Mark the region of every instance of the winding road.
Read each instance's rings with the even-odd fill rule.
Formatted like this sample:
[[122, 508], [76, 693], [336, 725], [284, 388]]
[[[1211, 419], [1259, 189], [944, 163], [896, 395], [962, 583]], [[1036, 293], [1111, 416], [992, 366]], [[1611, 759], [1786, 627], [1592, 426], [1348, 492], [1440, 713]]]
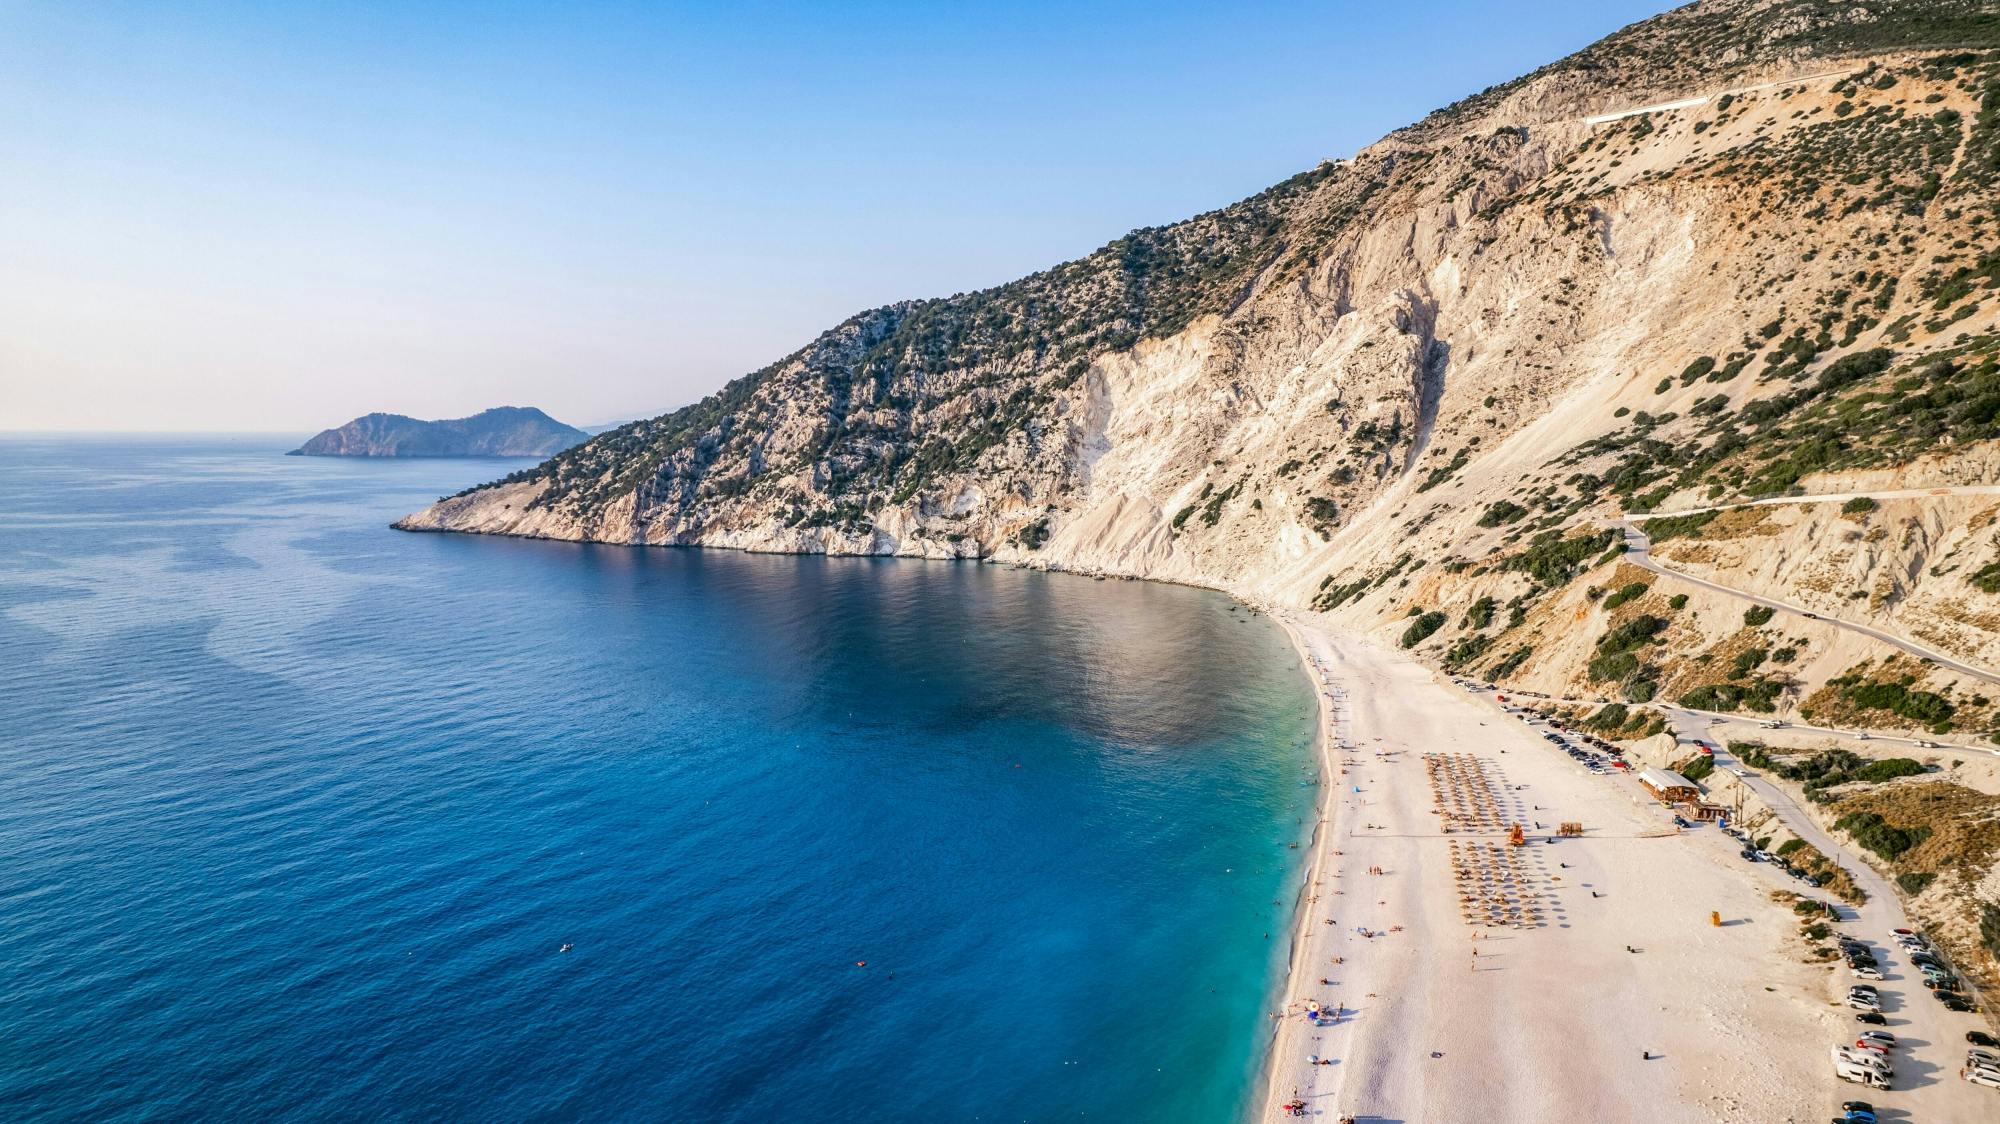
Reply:
[[[1659, 515], [1634, 516], [1627, 513], [1611, 520], [1623, 533], [1626, 552], [1623, 558], [1642, 569], [1778, 611], [1820, 621], [1875, 639], [1935, 665], [1992, 684], [2000, 685], [2000, 673], [1973, 665], [1899, 635], [1865, 624], [1822, 614], [1789, 603], [1719, 583], [1664, 566], [1650, 555], [1650, 540], [1638, 520], [1664, 517]], [[1907, 493], [1899, 492], [1859, 493], [1821, 497], [1795, 497], [1781, 502], [1797, 503], [1842, 501], [1863, 496], [1868, 498], [1899, 497], [1914, 495], [1959, 494], [1948, 490], [1926, 490]], [[1694, 514], [1726, 508], [1697, 508], [1669, 514]], [[1988, 493], [2000, 493], [2000, 486], [1978, 486]]]
[[1841, 502], [1862, 498], [1877, 500], [1923, 499], [1949, 496], [2000, 495], [2000, 484], [1942, 486], [1920, 488], [1778, 496], [1707, 506], [1686, 508], [1668, 512], [1627, 513], [1623, 519], [1652, 519], [1731, 510], [1736, 508]]

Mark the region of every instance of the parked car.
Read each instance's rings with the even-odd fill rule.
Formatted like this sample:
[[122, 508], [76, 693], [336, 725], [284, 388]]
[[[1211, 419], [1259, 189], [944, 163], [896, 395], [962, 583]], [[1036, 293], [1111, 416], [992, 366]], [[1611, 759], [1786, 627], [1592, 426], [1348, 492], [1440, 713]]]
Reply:
[[1968, 1043], [1977, 1046], [1992, 1048], [2000, 1048], [2000, 1039], [1984, 1031], [1973, 1030], [1966, 1032], [1965, 1038]]
[[1856, 978], [1872, 980], [1880, 980], [1884, 978], [1878, 967], [1862, 964], [1852, 966], [1850, 970], [1852, 975]]
[[1887, 1021], [1885, 1017], [1877, 1012], [1863, 1011], [1855, 1015], [1856, 1021], [1864, 1024], [1880, 1026], [1886, 1025]]
[[1877, 1124], [1877, 1115], [1873, 1105], [1864, 1101], [1846, 1101], [1840, 1107], [1843, 1115], [1839, 1120], [1844, 1124]]
[[1881, 1008], [1879, 999], [1873, 995], [1862, 995], [1850, 994], [1846, 1000], [1847, 1005], [1852, 1009], [1865, 1012], [1880, 1012]]
[[1967, 1050], [1966, 1057], [1966, 1065], [1983, 1065], [1991, 1067], [2000, 1067], [2000, 1054], [1984, 1048], [1973, 1047]]
[[1856, 1048], [1863, 1049], [1882, 1056], [1887, 1056], [1891, 1046], [1863, 1037], [1857, 1039], [1855, 1043]]
[[1961, 1078], [1967, 1082], [1993, 1088], [2000, 1089], [2000, 1071], [1971, 1067], [1967, 1067], [1961, 1071]]
[[1860, 1033], [1861, 1038], [1882, 1044], [1883, 1046], [1892, 1048], [1897, 1045], [1897, 1040], [1893, 1035], [1885, 1031], [1865, 1031]]
[[1938, 997], [1947, 1009], [1957, 1012], [1970, 1013], [1978, 1011], [1976, 1005], [1967, 999], [1953, 993], [1940, 991], [1932, 993]]

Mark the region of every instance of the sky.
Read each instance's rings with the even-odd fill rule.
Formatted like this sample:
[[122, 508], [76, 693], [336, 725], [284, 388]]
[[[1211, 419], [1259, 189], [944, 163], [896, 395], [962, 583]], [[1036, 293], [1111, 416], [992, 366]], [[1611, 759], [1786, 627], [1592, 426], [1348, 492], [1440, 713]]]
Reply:
[[532, 405], [583, 426], [663, 413], [790, 352], [850, 314], [885, 302], [986, 288], [1087, 252], [1127, 232], [1213, 209], [1365, 144], [1443, 104], [1528, 71], [1665, 6], [1662, 1], [1212, 3], [726, 3], [136, 4], [0, 0], [0, 430], [314, 431], [375, 410], [449, 418], [497, 405]]

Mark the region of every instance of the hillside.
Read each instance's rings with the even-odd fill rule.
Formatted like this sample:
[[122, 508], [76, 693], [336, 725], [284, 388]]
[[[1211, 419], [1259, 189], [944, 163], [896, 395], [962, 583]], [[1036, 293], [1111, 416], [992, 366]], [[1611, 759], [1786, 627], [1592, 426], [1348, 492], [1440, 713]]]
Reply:
[[427, 421], [396, 414], [374, 413], [359, 417], [340, 427], [322, 431], [289, 455], [326, 456], [407, 457], [549, 456], [588, 439], [588, 433], [556, 421], [536, 408], [497, 407], [466, 418]]
[[[1138, 230], [1081, 259], [991, 290], [868, 310], [694, 406], [607, 432], [530, 469], [416, 512], [399, 527], [618, 542], [983, 560], [1204, 584], [1264, 602], [1318, 610], [1453, 670], [1561, 696], [1688, 705], [1981, 739], [2000, 728], [1993, 677], [1963, 673], [1870, 635], [1870, 629], [1982, 668], [2000, 665], [2000, 495], [1711, 510], [1795, 493], [1903, 491], [1995, 481], [2000, 464], [2000, 3], [1717, 0], [1665, 13], [1241, 202], [1172, 226]], [[1650, 536], [1658, 571], [1626, 558], [1620, 516]], [[1975, 870], [1954, 887], [2000, 901], [2000, 885]], [[1775, 616], [1730, 589], [1799, 607]]]

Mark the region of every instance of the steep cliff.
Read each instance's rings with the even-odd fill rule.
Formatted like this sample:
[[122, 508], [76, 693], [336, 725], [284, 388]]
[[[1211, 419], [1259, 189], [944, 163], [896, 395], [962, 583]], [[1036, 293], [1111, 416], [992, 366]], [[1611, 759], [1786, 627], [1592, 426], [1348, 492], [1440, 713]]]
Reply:
[[[1617, 547], [1607, 516], [1784, 492], [1829, 473], [1891, 472], [1920, 461], [1939, 472], [2000, 436], [1993, 236], [2000, 150], [2000, 7], [1990, 3], [1719, 0], [1665, 13], [1232, 206], [1168, 227], [1139, 230], [1084, 258], [991, 290], [868, 310], [697, 405], [611, 431], [501, 481], [441, 501], [398, 526], [632, 543], [968, 558], [1191, 582], [1329, 612], [1400, 637], [1405, 616], [1443, 617], [1409, 643], [1452, 667], [1566, 687], [1642, 694], [1701, 677], [1646, 661], [1595, 662]], [[1794, 702], [1857, 653], [1827, 642], [1782, 686]], [[1692, 660], [1736, 635], [1710, 617], [1674, 625]], [[1970, 531], [1938, 527], [1969, 571], [1984, 565]], [[2000, 613], [2000, 595], [1963, 582], [1963, 595], [1992, 602], [1955, 615], [1961, 623]]]
[[[1588, 704], [1599, 732], [1634, 739], [1661, 728], [1651, 702], [2000, 742], [2000, 495], [1929, 496], [1929, 485], [1986, 488], [2000, 471], [2000, 2], [1714, 0], [1666, 13], [1229, 207], [1168, 227], [1136, 231], [1084, 258], [991, 290], [865, 311], [699, 404], [605, 433], [511, 477], [440, 501], [397, 526], [624, 543], [954, 558], [1182, 581], [1333, 615], [1446, 669]], [[1960, 937], [2000, 914], [1971, 845], [1896, 874], [1935, 880], [1924, 907]], [[1904, 493], [1878, 501], [1713, 510], [1736, 501], [1882, 489]], [[1955, 839], [1983, 829], [1984, 805], [1952, 805], [1923, 826]], [[1628, 516], [1642, 523], [1653, 550], [1626, 554]]]
[[554, 420], [537, 408], [497, 407], [466, 418], [427, 421], [396, 414], [371, 413], [337, 428], [322, 431], [289, 455], [329, 456], [404, 457], [548, 456], [587, 440], [589, 434]]

